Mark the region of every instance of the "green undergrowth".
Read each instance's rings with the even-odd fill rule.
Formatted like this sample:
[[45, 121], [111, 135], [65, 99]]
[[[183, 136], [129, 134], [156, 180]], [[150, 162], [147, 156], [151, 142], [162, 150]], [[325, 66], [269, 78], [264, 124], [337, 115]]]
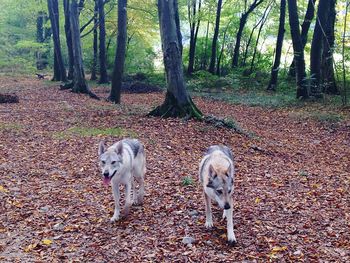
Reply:
[[74, 126], [66, 130], [54, 133], [54, 138], [60, 139], [70, 137], [79, 136], [83, 137], [94, 136], [115, 136], [119, 137], [124, 136], [137, 137], [137, 133], [131, 130], [124, 129], [119, 127], [109, 128], [84, 127], [80, 126]]
[[342, 115], [338, 113], [328, 112], [318, 111], [308, 112], [304, 111], [302, 112], [294, 112], [290, 113], [290, 116], [295, 119], [302, 120], [310, 119], [316, 121], [323, 123], [328, 123], [333, 124], [338, 123], [344, 121], [345, 117]]
[[19, 131], [23, 129], [23, 126], [19, 124], [15, 123], [0, 123], [0, 131]]

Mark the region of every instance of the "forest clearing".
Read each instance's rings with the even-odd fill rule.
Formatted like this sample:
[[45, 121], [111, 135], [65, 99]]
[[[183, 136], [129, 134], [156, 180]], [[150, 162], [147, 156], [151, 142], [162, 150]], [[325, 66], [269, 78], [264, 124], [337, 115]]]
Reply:
[[[322, 107], [314, 106], [275, 109], [234, 105], [197, 97], [193, 99], [205, 113], [234, 118], [240, 126], [255, 136], [239, 134], [230, 129], [218, 128], [194, 120], [166, 119], [145, 116], [149, 110], [162, 101], [163, 93], [137, 94], [123, 94], [121, 105], [113, 105], [103, 100], [97, 101], [83, 95], [59, 90], [58, 84], [26, 77], [1, 77], [1, 91], [16, 91], [21, 103], [0, 104], [1, 164], [0, 191], [1, 208], [0, 219], [0, 258], [2, 262], [128, 262], [259, 262], [331, 261], [344, 262], [349, 261], [350, 183], [349, 167], [350, 145], [350, 132], [349, 113], [335, 112], [342, 115], [341, 121], [314, 117], [322, 113]], [[108, 221], [113, 211], [113, 199], [110, 189], [103, 186], [98, 164], [97, 145], [102, 138], [109, 144], [128, 136], [136, 137], [145, 144], [147, 163], [145, 181], [146, 193], [143, 206], [133, 206], [128, 217], [112, 224]], [[226, 227], [218, 207], [214, 206], [214, 229], [208, 230], [204, 227], [205, 217], [201, 186], [198, 179], [198, 165], [206, 148], [214, 144], [224, 144], [232, 148], [235, 156], [235, 181], [233, 219], [238, 244], [230, 248], [226, 243]], [[93, 86], [92, 90], [102, 98], [107, 98], [106, 88]], [[184, 237], [190, 237], [192, 244], [183, 244]]]
[[350, 79], [350, 0], [73, 0], [0, 0], [0, 262], [259, 262], [350, 262], [350, 113], [349, 109]]

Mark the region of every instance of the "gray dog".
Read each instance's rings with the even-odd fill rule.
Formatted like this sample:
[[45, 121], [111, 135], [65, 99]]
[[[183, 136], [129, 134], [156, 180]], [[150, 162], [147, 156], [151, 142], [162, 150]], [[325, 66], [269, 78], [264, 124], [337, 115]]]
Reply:
[[[119, 185], [125, 185], [125, 202], [124, 215], [126, 216], [129, 212], [132, 202], [135, 204], [140, 204], [143, 202], [144, 192], [144, 175], [146, 171], [146, 164], [144, 147], [137, 139], [124, 139], [114, 144], [107, 149], [104, 144], [104, 142], [100, 142], [98, 151], [101, 170], [105, 185], [111, 183], [115, 204], [115, 208], [111, 223], [120, 219], [120, 194]], [[135, 179], [139, 185], [138, 193], [136, 195], [136, 184]], [[131, 198], [131, 187], [133, 194], [133, 198]]]

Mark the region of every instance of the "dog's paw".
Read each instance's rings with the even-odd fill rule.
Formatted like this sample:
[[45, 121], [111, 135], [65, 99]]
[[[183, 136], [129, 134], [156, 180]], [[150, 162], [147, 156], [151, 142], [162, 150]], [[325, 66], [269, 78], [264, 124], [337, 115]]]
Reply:
[[237, 240], [235, 239], [231, 239], [233, 240], [228, 240], [228, 245], [232, 247], [236, 246], [237, 244]]
[[120, 219], [119, 215], [114, 215], [110, 220], [111, 223], [113, 223], [119, 220]]
[[212, 228], [213, 226], [213, 222], [211, 221], [206, 221], [205, 226], [207, 228]]

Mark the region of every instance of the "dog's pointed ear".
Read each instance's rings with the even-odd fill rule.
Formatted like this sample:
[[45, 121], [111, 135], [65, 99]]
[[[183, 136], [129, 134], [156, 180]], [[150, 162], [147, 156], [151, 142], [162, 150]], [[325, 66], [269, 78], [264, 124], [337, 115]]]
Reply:
[[228, 169], [227, 167], [226, 176], [228, 177], [232, 177], [234, 170], [233, 166], [230, 162]]
[[210, 164], [208, 170], [209, 178], [213, 178], [215, 175], [215, 171], [213, 166], [211, 165], [213, 164]]
[[101, 141], [99, 144], [98, 150], [98, 154], [99, 156], [103, 154], [105, 151], [105, 146], [104, 141]]
[[123, 143], [119, 142], [121, 143], [118, 143], [115, 149], [115, 151], [118, 155], [122, 155], [123, 149]]

